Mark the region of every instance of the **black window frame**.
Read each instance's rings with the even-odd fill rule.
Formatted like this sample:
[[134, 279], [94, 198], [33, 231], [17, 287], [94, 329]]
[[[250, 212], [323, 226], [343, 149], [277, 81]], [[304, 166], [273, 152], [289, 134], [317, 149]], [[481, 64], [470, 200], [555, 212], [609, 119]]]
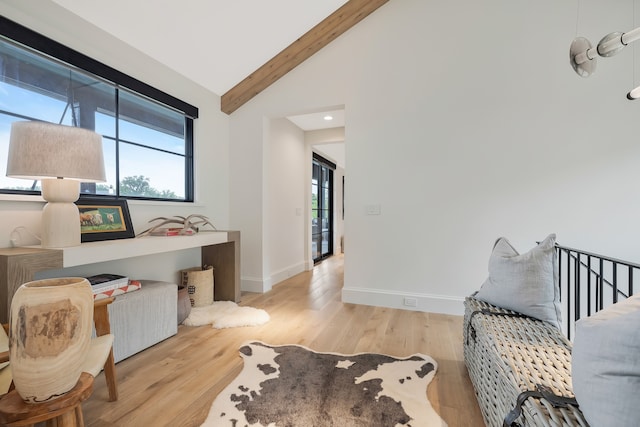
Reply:
[[[193, 202], [195, 193], [194, 160], [194, 120], [198, 118], [199, 113], [198, 108], [173, 96], [77, 51], [0, 15], [0, 36], [81, 70], [91, 74], [112, 84], [117, 88], [122, 88], [183, 113], [185, 118], [185, 194], [184, 199], [169, 199], [116, 195], [90, 194], [91, 197], [108, 198], [133, 199], [178, 202]], [[0, 189], [0, 193], [9, 194], [40, 194], [40, 191], [27, 191], [5, 190]], [[118, 163], [115, 168], [120, 168]]]
[[[334, 252], [334, 248], [333, 244], [335, 231], [334, 226], [334, 175], [336, 168], [336, 164], [313, 151], [312, 156], [312, 169], [317, 165], [320, 170], [320, 175], [318, 183], [318, 197], [317, 218], [320, 225], [320, 231], [314, 233], [312, 224], [312, 231], [311, 238], [313, 239], [315, 235], [320, 235], [320, 245], [322, 245], [322, 236], [324, 233], [321, 226], [322, 220], [321, 212], [326, 210], [327, 216], [328, 227], [329, 233], [329, 238], [327, 241], [327, 253], [322, 252], [322, 247], [318, 248], [319, 256], [314, 253], [313, 256], [314, 265], [332, 256]], [[325, 188], [328, 192], [328, 206], [325, 207], [320, 199], [322, 193]], [[326, 188], [323, 184], [322, 175], [326, 173], [328, 185]]]

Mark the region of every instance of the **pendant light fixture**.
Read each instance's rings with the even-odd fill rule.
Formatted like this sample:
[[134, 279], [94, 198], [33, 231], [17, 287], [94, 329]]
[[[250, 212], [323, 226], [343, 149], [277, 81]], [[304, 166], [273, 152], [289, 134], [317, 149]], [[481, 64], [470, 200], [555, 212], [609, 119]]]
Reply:
[[[640, 39], [640, 27], [639, 27], [625, 33], [615, 32], [608, 34], [601, 39], [597, 46], [593, 47], [587, 39], [580, 37], [576, 38], [571, 44], [570, 49], [570, 63], [575, 72], [582, 77], [587, 77], [595, 72], [597, 60], [597, 56], [606, 57], [610, 57], [615, 55], [631, 43]], [[627, 99], [632, 100], [640, 98], [640, 86], [632, 90], [627, 95]]]

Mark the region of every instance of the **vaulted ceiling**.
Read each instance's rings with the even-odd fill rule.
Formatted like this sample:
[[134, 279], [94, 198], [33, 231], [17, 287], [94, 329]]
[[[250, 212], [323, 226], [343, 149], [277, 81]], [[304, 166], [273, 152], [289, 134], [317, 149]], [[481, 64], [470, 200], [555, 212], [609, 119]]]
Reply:
[[111, 0], [107, 3], [82, 0], [52, 0], [62, 6], [215, 93], [221, 96], [221, 110], [229, 115], [257, 94], [364, 18], [389, 0], [324, 0], [320, 1], [282, 0], [263, 1], [259, 0], [191, 0], [180, 2], [165, 0], [151, 3], [145, 0]]

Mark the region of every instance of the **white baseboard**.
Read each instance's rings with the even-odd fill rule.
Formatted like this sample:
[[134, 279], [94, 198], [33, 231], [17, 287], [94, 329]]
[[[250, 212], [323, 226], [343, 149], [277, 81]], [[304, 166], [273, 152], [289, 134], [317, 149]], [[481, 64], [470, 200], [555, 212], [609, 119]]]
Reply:
[[343, 288], [342, 293], [342, 302], [347, 303], [375, 306], [426, 312], [456, 315], [464, 315], [464, 298], [441, 295], [423, 294], [417, 294], [398, 292], [381, 291], [376, 289], [358, 288]]
[[304, 271], [306, 266], [305, 262], [301, 262], [296, 264], [272, 273], [270, 279], [273, 286], [291, 277]]
[[246, 277], [241, 278], [241, 290], [246, 292], [265, 293], [271, 290], [273, 286], [299, 273], [306, 271], [306, 262], [301, 262], [297, 264], [286, 268], [272, 274], [269, 278], [265, 279]]
[[268, 292], [271, 288], [271, 284], [262, 279], [256, 278], [252, 278], [243, 277], [241, 280], [241, 291], [245, 292], [262, 293]]
[[315, 264], [314, 264], [313, 260], [309, 260], [311, 261], [305, 261], [304, 266], [305, 270], [303, 271], [310, 271], [314, 268]]

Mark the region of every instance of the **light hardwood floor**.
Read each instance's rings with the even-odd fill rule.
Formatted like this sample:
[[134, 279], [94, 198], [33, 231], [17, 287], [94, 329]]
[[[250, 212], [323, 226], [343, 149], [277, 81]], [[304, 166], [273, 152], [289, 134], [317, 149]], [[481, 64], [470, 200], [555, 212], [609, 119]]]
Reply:
[[195, 327], [179, 326], [178, 334], [116, 365], [119, 394], [118, 402], [109, 402], [103, 373], [96, 378], [93, 395], [83, 405], [86, 426], [199, 426], [205, 419], [213, 399], [241, 370], [242, 362], [237, 349], [247, 340], [258, 340], [271, 344], [301, 344], [318, 351], [330, 351], [343, 353], [376, 352], [397, 356], [407, 356], [417, 352], [429, 355], [439, 363], [438, 371], [427, 392], [430, 402], [450, 427], [484, 426], [462, 356], [462, 317], [341, 303], [343, 281], [343, 255], [338, 255], [325, 260], [311, 271], [299, 274], [277, 285], [267, 294], [243, 293], [241, 304], [266, 309], [272, 320], [263, 326], [217, 330], [207, 326]]

